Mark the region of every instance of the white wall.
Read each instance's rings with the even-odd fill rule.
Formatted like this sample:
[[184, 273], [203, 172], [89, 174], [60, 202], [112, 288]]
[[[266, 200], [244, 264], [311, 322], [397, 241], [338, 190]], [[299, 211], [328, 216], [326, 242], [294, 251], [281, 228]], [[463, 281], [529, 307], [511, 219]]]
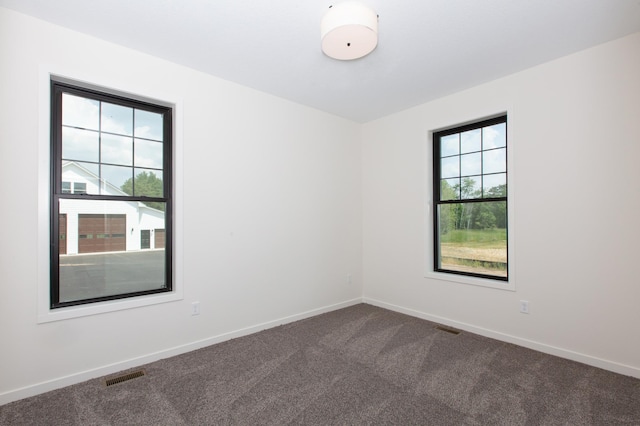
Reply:
[[[640, 377], [640, 340], [637, 328], [640, 323], [640, 280], [638, 276], [640, 232], [640, 34], [635, 34], [364, 125], [363, 134], [363, 244], [364, 296], [367, 301], [570, 358]], [[512, 275], [517, 291], [507, 291], [424, 278], [425, 255], [431, 255], [431, 247], [424, 244], [429, 222], [424, 220], [430, 195], [428, 190], [431, 168], [428, 163], [429, 131], [498, 113], [509, 112], [509, 148], [513, 154], [511, 192], [514, 209], [510, 243], [515, 244]], [[519, 300], [530, 301], [530, 315], [519, 313]]]
[[[367, 124], [363, 126], [233, 84], [158, 59], [79, 34], [0, 8], [0, 222], [3, 226], [0, 257], [0, 403], [114, 371], [317, 312], [365, 299], [371, 302], [640, 377], [640, 342], [635, 329], [640, 322], [640, 291], [636, 271], [640, 225], [637, 221], [640, 144], [640, 33]], [[53, 322], [38, 323], [38, 271], [44, 269], [38, 225], [46, 199], [39, 198], [43, 133], [42, 70], [54, 70], [97, 84], [180, 102], [178, 140], [182, 164], [179, 179], [181, 246], [177, 253], [184, 298], [178, 301]], [[514, 155], [512, 181], [515, 292], [460, 284], [424, 278], [426, 182], [431, 169], [425, 161], [430, 130], [508, 110], [511, 148]], [[520, 299], [530, 300], [530, 315], [517, 312]], [[201, 302], [201, 315], [191, 317], [191, 301]]]
[[[320, 311], [361, 300], [361, 164], [360, 125], [136, 52], [0, 8], [0, 176], [2, 237], [0, 247], [0, 403], [131, 366]], [[38, 256], [42, 240], [37, 227], [48, 200], [39, 196], [39, 181], [49, 162], [37, 159], [42, 149], [42, 121], [48, 113], [46, 97], [42, 102], [42, 72], [47, 70], [145, 96], [157, 94], [161, 101], [179, 101], [178, 147], [182, 157], [178, 193], [181, 248], [176, 253], [184, 300], [53, 322], [38, 323], [38, 271], [46, 268], [46, 257]], [[191, 301], [200, 301], [200, 316], [191, 316]]]

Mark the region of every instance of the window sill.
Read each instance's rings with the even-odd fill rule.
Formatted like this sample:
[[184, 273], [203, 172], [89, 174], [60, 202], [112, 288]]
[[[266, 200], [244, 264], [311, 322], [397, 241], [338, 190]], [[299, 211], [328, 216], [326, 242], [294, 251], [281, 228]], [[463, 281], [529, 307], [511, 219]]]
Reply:
[[438, 272], [425, 272], [425, 278], [440, 281], [446, 281], [461, 284], [478, 286], [497, 289], [501, 290], [514, 291], [516, 290], [513, 278], [508, 281], [503, 281], [474, 277]]
[[106, 313], [152, 305], [183, 300], [183, 295], [175, 291], [174, 292], [126, 299], [81, 305], [64, 308], [51, 309], [47, 307], [41, 307], [38, 314], [37, 324], [45, 323]]

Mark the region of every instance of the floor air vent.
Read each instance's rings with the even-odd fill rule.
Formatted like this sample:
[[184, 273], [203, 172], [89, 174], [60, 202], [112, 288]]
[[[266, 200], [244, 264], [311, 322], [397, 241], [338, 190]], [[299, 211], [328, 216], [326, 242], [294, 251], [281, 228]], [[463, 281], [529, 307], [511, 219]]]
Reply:
[[123, 382], [134, 379], [140, 377], [145, 376], [145, 374], [144, 370], [139, 370], [129, 373], [125, 374], [112, 378], [105, 380], [105, 384], [107, 387], [110, 386]]
[[462, 332], [461, 331], [448, 327], [439, 325], [435, 327], [435, 328], [441, 331], [443, 331], [454, 335], [458, 335]]

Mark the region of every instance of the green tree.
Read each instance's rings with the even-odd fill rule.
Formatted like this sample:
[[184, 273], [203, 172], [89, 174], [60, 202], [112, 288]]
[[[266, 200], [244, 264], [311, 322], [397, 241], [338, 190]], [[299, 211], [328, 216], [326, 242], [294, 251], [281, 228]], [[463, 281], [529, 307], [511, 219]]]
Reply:
[[[130, 178], [122, 184], [121, 189], [124, 192], [129, 195], [155, 197], [162, 197], [164, 189], [162, 179], [158, 178], [153, 172], [142, 171], [132, 179]], [[148, 206], [163, 211], [165, 208], [165, 204], [161, 202], [144, 202]]]
[[506, 184], [502, 184], [488, 189], [485, 195], [485, 197], [506, 197], [507, 195], [507, 188]]
[[[492, 212], [496, 219], [496, 228], [506, 228], [507, 224], [507, 214], [506, 203], [503, 201], [499, 202], [491, 203], [490, 208]], [[486, 196], [491, 197], [507, 197], [507, 184], [503, 184], [491, 188], [487, 191]]]
[[474, 228], [479, 229], [490, 229], [496, 227], [496, 218], [494, 214], [485, 206], [480, 206], [482, 207], [479, 212], [474, 219]]
[[[460, 206], [456, 229], [470, 229], [474, 228], [474, 216], [477, 210], [475, 205], [471, 203], [465, 203]], [[459, 186], [461, 197], [463, 199], [471, 199], [478, 198], [482, 195], [479, 189], [475, 189], [476, 180], [466, 177], [462, 179], [461, 187]]]
[[[457, 219], [459, 215], [458, 211], [460, 206], [456, 204], [445, 204], [441, 205], [440, 204], [439, 219], [440, 232], [442, 236], [450, 231], [457, 228]], [[446, 180], [441, 180], [440, 196], [441, 200], [454, 200], [459, 198], [459, 188], [452, 187]]]
[[461, 198], [464, 199], [476, 198], [480, 197], [481, 193], [479, 189], [474, 191], [475, 183], [477, 182], [473, 179], [468, 177], [462, 178], [461, 194]]

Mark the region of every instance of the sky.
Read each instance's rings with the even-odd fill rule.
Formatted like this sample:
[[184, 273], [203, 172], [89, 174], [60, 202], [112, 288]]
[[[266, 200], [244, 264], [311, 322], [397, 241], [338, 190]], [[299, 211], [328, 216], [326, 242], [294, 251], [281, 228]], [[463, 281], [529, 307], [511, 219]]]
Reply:
[[62, 99], [63, 104], [62, 123], [63, 144], [62, 149], [63, 160], [68, 160], [82, 162], [82, 166], [118, 188], [128, 179], [144, 170], [156, 174], [157, 178], [162, 179], [163, 156], [163, 120], [161, 114], [99, 101], [64, 93]]

